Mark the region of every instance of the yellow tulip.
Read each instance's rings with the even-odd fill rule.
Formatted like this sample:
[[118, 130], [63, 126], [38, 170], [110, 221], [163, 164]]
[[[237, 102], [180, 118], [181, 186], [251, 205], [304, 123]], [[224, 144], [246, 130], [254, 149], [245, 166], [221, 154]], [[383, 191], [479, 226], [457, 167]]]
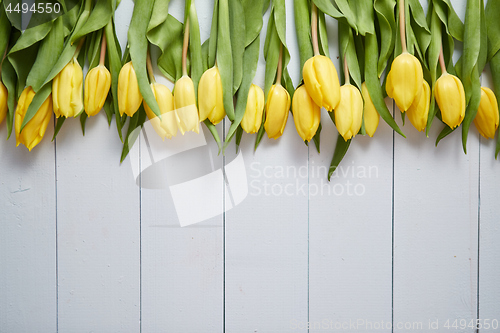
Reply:
[[214, 125], [218, 124], [226, 115], [223, 102], [223, 95], [222, 82], [218, 68], [214, 66], [206, 71], [204, 73], [199, 81], [198, 92], [199, 107], [200, 121], [203, 121], [208, 118]]
[[394, 99], [399, 109], [404, 112], [409, 108], [422, 89], [423, 83], [423, 74], [422, 67], [418, 59], [414, 56], [406, 52], [396, 57], [393, 62], [387, 78], [386, 89], [388, 96]]
[[430, 106], [431, 90], [429, 84], [424, 79], [423, 83], [423, 87], [420, 94], [416, 97], [414, 101], [410, 107], [407, 111], [408, 118], [413, 125], [418, 131], [422, 131], [426, 128], [429, 110]]
[[373, 103], [368, 90], [366, 83], [362, 83], [362, 95], [364, 102], [363, 116], [365, 128], [366, 133], [372, 138], [375, 133], [379, 123], [380, 116]]
[[136, 113], [140, 106], [142, 102], [143, 98], [140, 92], [139, 88], [136, 74], [131, 61], [124, 65], [120, 71], [118, 81], [118, 104], [120, 115], [127, 114], [130, 118]]
[[88, 72], [85, 79], [84, 102], [84, 109], [88, 116], [93, 116], [97, 114], [103, 107], [110, 89], [111, 83], [111, 76], [109, 71], [104, 65], [100, 65], [95, 67]]
[[479, 108], [475, 118], [474, 123], [479, 132], [483, 137], [493, 139], [499, 124], [499, 111], [498, 106], [497, 99], [493, 91], [486, 87], [481, 87], [481, 98]]
[[0, 80], [0, 123], [5, 119], [8, 109], [8, 92], [6, 88], [2, 82]]
[[338, 132], [344, 138], [345, 142], [353, 137], [359, 132], [362, 124], [363, 110], [363, 99], [359, 90], [354, 86], [350, 84], [345, 84], [340, 89], [340, 102], [335, 111], [335, 122]]
[[465, 114], [466, 105], [464, 88], [461, 81], [456, 76], [445, 73], [437, 80], [434, 89], [435, 98], [441, 112], [443, 122], [453, 129], [454, 128], [460, 125], [464, 118]]
[[174, 106], [177, 117], [178, 124], [180, 132], [183, 134], [187, 131], [193, 131], [199, 134], [199, 115], [196, 105], [194, 85], [192, 79], [187, 76], [182, 76], [176, 83], [174, 89]]
[[307, 60], [304, 65], [303, 72], [304, 83], [308, 93], [317, 105], [324, 108], [328, 111], [331, 111], [336, 108], [340, 100], [340, 85], [336, 69], [330, 58], [322, 55], [317, 55]]
[[21, 94], [15, 112], [15, 130], [17, 146], [21, 143], [27, 147], [31, 151], [42, 139], [50, 121], [53, 110], [52, 105], [52, 96], [49, 95], [48, 97], [34, 116], [25, 126], [21, 133], [21, 128], [26, 112], [34, 97], [35, 93], [31, 87], [26, 87]]
[[144, 100], [144, 109], [153, 127], [159, 136], [163, 139], [166, 137], [170, 139], [172, 136], [176, 136], [177, 132], [177, 118], [174, 111], [174, 102], [172, 93], [169, 88], [162, 84], [156, 83], [151, 83], [152, 90], [160, 109], [161, 115], [161, 119], [152, 111]]
[[321, 109], [312, 99], [309, 95], [304, 85], [302, 85], [296, 89], [293, 98], [292, 103], [293, 117], [296, 129], [300, 137], [305, 141], [310, 141], [314, 136], [319, 126], [321, 115]]
[[83, 89], [83, 72], [77, 60], [74, 57], [61, 71], [53, 80], [52, 85], [52, 93], [54, 113], [58, 117], [62, 116], [69, 117], [74, 117], [80, 114], [83, 109], [83, 101], [82, 97]]
[[241, 126], [245, 132], [250, 133], [254, 133], [258, 132], [261, 126], [264, 107], [265, 102], [264, 97], [264, 92], [258, 85], [252, 84], [249, 91], [248, 96], [245, 112], [244, 116], [241, 122]]
[[291, 103], [289, 93], [284, 87], [279, 84], [271, 86], [267, 99], [267, 102], [265, 106], [266, 110], [266, 118], [264, 128], [269, 138], [276, 139], [282, 135], [287, 121]]

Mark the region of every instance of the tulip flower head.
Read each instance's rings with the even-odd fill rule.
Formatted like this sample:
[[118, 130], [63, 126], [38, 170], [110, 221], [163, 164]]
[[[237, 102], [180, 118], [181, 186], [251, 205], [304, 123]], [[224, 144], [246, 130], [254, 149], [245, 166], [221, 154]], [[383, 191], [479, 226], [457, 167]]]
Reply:
[[258, 85], [252, 84], [249, 91], [248, 96], [245, 113], [241, 122], [241, 126], [245, 132], [250, 133], [254, 133], [258, 132], [261, 126], [265, 101], [264, 96], [264, 92]]
[[52, 81], [52, 93], [54, 113], [58, 117], [63, 116], [68, 118], [78, 116], [83, 109], [83, 100], [82, 96], [83, 92], [83, 71], [76, 58], [74, 57], [61, 71]]
[[366, 133], [372, 138], [379, 124], [380, 115], [379, 114], [375, 107], [369, 94], [369, 92], [365, 82], [362, 82], [362, 95], [364, 102], [363, 116], [365, 128]]
[[2, 82], [0, 80], [0, 123], [5, 119], [8, 109], [8, 92], [6, 88]]
[[27, 147], [30, 151], [42, 140], [50, 120], [53, 110], [52, 106], [53, 100], [51, 94], [44, 102], [34, 116], [25, 126], [21, 132], [21, 127], [28, 108], [32, 101], [35, 95], [35, 93], [31, 87], [26, 87], [21, 94], [15, 112], [15, 130], [17, 146], [21, 143]]
[[363, 113], [363, 98], [358, 88], [348, 83], [340, 87], [340, 102], [335, 111], [335, 122], [338, 132], [344, 139], [346, 141], [354, 137], [359, 131], [362, 125]]
[[133, 65], [131, 61], [124, 65], [120, 71], [118, 81], [118, 104], [120, 115], [126, 114], [131, 118], [139, 108], [142, 102], [143, 98], [140, 92], [136, 74]]
[[282, 135], [287, 121], [291, 103], [288, 91], [280, 84], [274, 84], [270, 89], [265, 107], [266, 109], [266, 118], [264, 128], [269, 138], [277, 139]]
[[170, 139], [172, 136], [176, 136], [178, 128], [176, 115], [174, 111], [174, 102], [172, 93], [169, 88], [162, 84], [158, 83], [152, 83], [150, 85], [161, 112], [161, 119], [152, 111], [144, 100], [144, 109], [153, 127], [159, 136], [163, 139], [166, 137]]
[[396, 57], [393, 62], [387, 77], [386, 90], [389, 97], [393, 98], [396, 104], [401, 111], [404, 112], [410, 107], [414, 100], [419, 94], [423, 86], [423, 74], [422, 67], [418, 59], [409, 53], [405, 52]]
[[443, 122], [448, 125], [452, 129], [460, 125], [464, 118], [465, 114], [466, 105], [464, 88], [459, 78], [454, 75], [445, 73], [435, 82], [434, 92], [435, 98], [441, 112]]
[[223, 90], [221, 77], [218, 68], [215, 66], [205, 71], [200, 80], [198, 88], [199, 111], [200, 117], [200, 121], [203, 121], [208, 118], [214, 125], [218, 124], [226, 115], [223, 102]]
[[422, 131], [426, 128], [429, 110], [430, 106], [431, 90], [429, 84], [424, 79], [422, 89], [420, 94], [416, 97], [414, 101], [410, 107], [407, 111], [408, 118], [413, 125], [418, 131]]
[[497, 100], [495, 95], [493, 91], [489, 88], [485, 87], [481, 87], [481, 98], [479, 107], [475, 118], [474, 123], [479, 132], [483, 137], [493, 139], [499, 124], [499, 112]]
[[340, 85], [336, 69], [330, 58], [322, 55], [316, 55], [305, 62], [303, 69], [304, 84], [310, 96], [318, 106], [323, 107], [328, 111], [331, 111], [336, 108], [340, 100]]
[[293, 98], [292, 103], [293, 117], [296, 129], [300, 137], [305, 141], [309, 142], [314, 136], [319, 126], [321, 115], [321, 109], [312, 99], [309, 95], [305, 86], [303, 85], [296, 89]]
[[93, 68], [87, 73], [85, 80], [84, 101], [84, 109], [88, 116], [93, 116], [97, 114], [103, 107], [110, 89], [111, 83], [111, 76], [109, 71], [104, 65], [100, 65]]
[[180, 132], [183, 134], [188, 131], [193, 131], [199, 134], [199, 123], [200, 121], [197, 107], [196, 106], [196, 102], [194, 86], [192, 79], [188, 76], [184, 74], [176, 83], [174, 89], [174, 106], [177, 117], [178, 124]]

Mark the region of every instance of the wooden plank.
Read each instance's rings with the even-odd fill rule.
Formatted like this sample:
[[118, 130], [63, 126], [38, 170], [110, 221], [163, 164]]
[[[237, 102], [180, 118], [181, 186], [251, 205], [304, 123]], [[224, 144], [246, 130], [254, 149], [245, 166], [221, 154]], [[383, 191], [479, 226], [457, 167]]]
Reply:
[[[53, 134], [53, 123], [48, 128], [43, 141], [30, 152], [23, 146], [15, 147], [16, 143], [14, 133], [9, 141], [0, 140], [0, 171], [3, 176], [0, 185], [1, 216], [0, 231], [0, 311], [0, 332], [57, 332], [56, 311], [57, 307], [56, 274], [56, 206], [54, 145], [50, 141]], [[6, 139], [7, 133], [5, 122], [1, 124], [0, 137]]]
[[[500, 235], [500, 228], [498, 216], [500, 216], [500, 209], [498, 205], [498, 186], [500, 179], [498, 160], [494, 158], [496, 146], [496, 140], [487, 140], [481, 137], [480, 142], [480, 214], [479, 219], [480, 223], [479, 258], [479, 316], [483, 329], [478, 330], [481, 332], [500, 332], [500, 288], [498, 281], [500, 274], [500, 242], [498, 242]], [[488, 67], [486, 73], [483, 72], [482, 80], [483, 86], [493, 87]]]
[[116, 332], [125, 330], [132, 331], [139, 331], [140, 315], [140, 191], [134, 180], [129, 161], [120, 166], [121, 143], [114, 126], [108, 127], [104, 112], [87, 120], [86, 136], [81, 137], [80, 122], [76, 119], [67, 119], [57, 138], [57, 196], [58, 218], [59, 326], [60, 332], [82, 332], [97, 331]]
[[[223, 193], [222, 156], [217, 157], [217, 147], [210, 135], [187, 133], [162, 142], [153, 130], [146, 125], [146, 136], [141, 136], [142, 173], [140, 177], [142, 185], [141, 227], [142, 241], [142, 332], [155, 332], [167, 330], [193, 332], [221, 332], [223, 324]], [[206, 144], [199, 145], [200, 136]]]
[[354, 138], [346, 155], [328, 183], [327, 175], [337, 136], [337, 130], [324, 109], [323, 110], [322, 123], [321, 152], [319, 155], [312, 144], [309, 149], [309, 226], [310, 240], [309, 285], [310, 322], [311, 332], [353, 330], [360, 332], [370, 332], [374, 331], [391, 332], [390, 328], [392, 312], [392, 181], [393, 171], [392, 158], [393, 130], [381, 120], [374, 138], [359, 135]]
[[[452, 325], [455, 320], [464, 320], [468, 324], [477, 317], [478, 197], [479, 163], [479, 145], [477, 132], [471, 130], [468, 145], [468, 154], [464, 156], [461, 145], [461, 131], [457, 131], [445, 139], [435, 149], [434, 141], [441, 128], [436, 121], [428, 139], [412, 128], [409, 121], [404, 130], [407, 135], [407, 140], [396, 137], [395, 144], [394, 217], [394, 321], [395, 331], [415, 331], [420, 327], [431, 330], [437, 325], [440, 330], [446, 329], [444, 325]], [[473, 328], [466, 328], [463, 332], [473, 332]]]

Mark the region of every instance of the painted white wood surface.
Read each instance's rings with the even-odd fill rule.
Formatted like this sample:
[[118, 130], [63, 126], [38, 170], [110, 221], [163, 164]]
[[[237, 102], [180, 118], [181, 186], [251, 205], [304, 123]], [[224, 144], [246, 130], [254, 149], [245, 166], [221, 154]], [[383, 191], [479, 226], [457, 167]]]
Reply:
[[[56, 251], [56, 213], [55, 162], [54, 147], [48, 139], [41, 142], [37, 148], [30, 153], [24, 146], [15, 147], [15, 133], [9, 141], [1, 140], [0, 147], [0, 172], [1, 176], [0, 193], [0, 332], [55, 332], [57, 323]], [[47, 138], [51, 138], [53, 134], [52, 121], [46, 133]], [[5, 139], [7, 135], [6, 126], [1, 127], [0, 136]]]
[[117, 135], [115, 126], [108, 127], [105, 115], [100, 114], [87, 120], [86, 135], [82, 136], [78, 119], [68, 119], [57, 137], [57, 196], [58, 254], [58, 326], [60, 332], [105, 332], [138, 331], [140, 322], [140, 240], [139, 187], [134, 184], [131, 170], [126, 161], [121, 167], [119, 161], [121, 143]]
[[[357, 322], [344, 331], [391, 331], [375, 325], [403, 323], [402, 331], [429, 331], [428, 321], [440, 320], [437, 332], [466, 331], [443, 328], [446, 320], [475, 319], [479, 313], [479, 319], [500, 320], [499, 258], [498, 161], [493, 160], [494, 142], [480, 139], [472, 126], [466, 157], [462, 151], [458, 131], [433, 147], [440, 125], [436, 120], [430, 139], [417, 132], [408, 121], [404, 129], [407, 139], [397, 136], [382, 122], [374, 138], [356, 137], [332, 183], [327, 184], [326, 177], [337, 133], [324, 112], [321, 154], [305, 146], [295, 131], [291, 114], [283, 137], [276, 141], [265, 138], [256, 154], [253, 150], [254, 136], [244, 135], [241, 152], [246, 172], [248, 192], [243, 202], [234, 204], [244, 193], [235, 174], [235, 157], [231, 146], [224, 161], [207, 135], [208, 145], [163, 161], [136, 179], [132, 173], [151, 162], [147, 142], [141, 138], [136, 155], [119, 166], [120, 143], [113, 124], [109, 130], [103, 114], [89, 119], [86, 136], [82, 138], [78, 121], [67, 120], [55, 144], [51, 143], [52, 124], [43, 143], [30, 154], [23, 148], [14, 148], [14, 140], [0, 141], [2, 180], [0, 190], [2, 198], [0, 232], [0, 332], [56, 332], [107, 332], [305, 332], [309, 321], [312, 331], [342, 331], [334, 325]], [[220, 170], [223, 164], [228, 185], [216, 177], [211, 187], [221, 194], [209, 198], [211, 207], [220, 207], [220, 214], [200, 223], [181, 227], [172, 185]], [[294, 83], [298, 84], [298, 57], [293, 20], [292, 1], [287, 1], [287, 41], [293, 58], [289, 67]], [[133, 1], [123, 0], [117, 13], [119, 39], [124, 46]], [[203, 40], [208, 37], [213, 1], [196, 1]], [[183, 1], [171, 0], [170, 12], [180, 20], [183, 15]], [[332, 58], [336, 56], [336, 31], [330, 30]], [[453, 4], [463, 19], [465, 1], [453, 0]], [[255, 82], [263, 86], [263, 60]], [[422, 321], [422, 330], [404, 328]], [[204, 207], [193, 203], [192, 211]]]

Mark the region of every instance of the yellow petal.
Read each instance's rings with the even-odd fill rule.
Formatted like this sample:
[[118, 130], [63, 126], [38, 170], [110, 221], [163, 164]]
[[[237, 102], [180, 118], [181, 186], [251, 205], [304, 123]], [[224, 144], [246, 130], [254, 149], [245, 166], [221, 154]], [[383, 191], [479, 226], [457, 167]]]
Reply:
[[378, 112], [375, 107], [369, 94], [368, 87], [367, 89], [366, 83], [362, 83], [362, 95], [364, 102], [363, 116], [365, 129], [366, 133], [372, 138], [375, 132], [378, 126], [380, 117]]
[[436, 82], [434, 92], [435, 98], [441, 112], [443, 122], [448, 125], [452, 129], [460, 125], [464, 118], [466, 106], [464, 89], [461, 81], [456, 76], [445, 73]]
[[331, 112], [338, 104], [340, 99], [340, 86], [336, 69], [330, 58], [322, 55], [317, 55], [307, 60], [303, 68], [303, 75], [305, 87], [311, 97], [318, 106], [322, 107]]
[[423, 74], [422, 67], [418, 59], [414, 56], [406, 52], [401, 54], [394, 59], [388, 77], [386, 85], [386, 91], [389, 97], [394, 99], [399, 109], [404, 112], [410, 107], [416, 97], [421, 91], [423, 84]]
[[2, 82], [0, 80], [0, 124], [4, 120], [7, 114], [8, 110], [8, 92], [6, 88]]
[[286, 124], [291, 103], [289, 94], [285, 88], [279, 84], [272, 86], [269, 92], [267, 101], [266, 106], [266, 120], [264, 126], [266, 132], [269, 138], [276, 139], [282, 135]]
[[292, 103], [293, 117], [296, 129], [300, 137], [305, 141], [310, 141], [314, 136], [319, 126], [321, 115], [320, 108], [312, 99], [309, 95], [304, 85], [302, 85], [296, 89], [293, 98]]
[[244, 116], [241, 122], [242, 129], [249, 133], [256, 133], [260, 128], [262, 123], [262, 119], [265, 101], [264, 98], [264, 92], [258, 85], [252, 84], [248, 94], [248, 97]]
[[489, 88], [485, 87], [481, 87], [481, 98], [480, 103], [477, 114], [474, 120], [475, 125], [479, 132], [483, 137], [492, 139], [495, 135], [495, 133], [499, 125], [499, 114], [498, 103], [495, 95], [493, 91]]
[[422, 131], [426, 128], [430, 104], [431, 93], [429, 84], [424, 79], [423, 83], [423, 87], [420, 94], [416, 97], [414, 101], [410, 107], [407, 111], [408, 118], [412, 124], [418, 131]]
[[194, 85], [190, 77], [186, 76], [182, 76], [176, 83], [174, 89], [174, 106], [180, 131], [183, 134], [188, 131], [193, 131], [199, 134], [199, 114], [196, 105]]
[[355, 136], [359, 131], [362, 125], [363, 109], [363, 99], [359, 90], [354, 86], [350, 84], [345, 84], [340, 89], [340, 102], [335, 111], [335, 122], [338, 132], [344, 138], [345, 142]]
[[121, 115], [126, 114], [131, 117], [137, 112], [143, 99], [139, 89], [137, 77], [131, 61], [124, 65], [120, 71], [118, 81], [118, 101], [119, 111]]

